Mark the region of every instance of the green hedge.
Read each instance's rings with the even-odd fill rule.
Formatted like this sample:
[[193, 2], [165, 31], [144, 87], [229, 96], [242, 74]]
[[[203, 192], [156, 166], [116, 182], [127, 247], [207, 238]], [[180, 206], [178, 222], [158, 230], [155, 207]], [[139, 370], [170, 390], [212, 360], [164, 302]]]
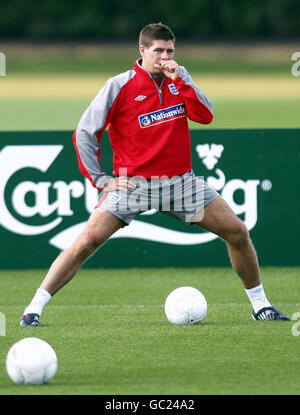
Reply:
[[161, 21], [171, 26], [178, 37], [197, 40], [202, 39], [208, 40], [213, 38], [226, 39], [251, 39], [286, 38], [299, 36], [300, 18], [300, 2], [296, 0], [160, 0], [80, 0], [66, 0], [62, 1], [48, 0], [37, 1], [27, 0], [1, 0], [0, 13], [0, 39], [10, 38], [14, 39], [37, 40], [55, 39], [60, 40], [75, 40], [79, 39], [94, 40], [129, 40], [136, 39], [141, 28], [150, 22]]

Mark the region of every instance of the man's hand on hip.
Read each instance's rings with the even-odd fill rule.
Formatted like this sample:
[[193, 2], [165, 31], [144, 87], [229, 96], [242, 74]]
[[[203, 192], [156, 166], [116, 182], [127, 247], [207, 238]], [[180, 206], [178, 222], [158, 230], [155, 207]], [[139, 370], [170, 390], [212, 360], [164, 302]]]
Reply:
[[121, 176], [111, 179], [109, 179], [107, 183], [104, 187], [102, 191], [107, 192], [118, 190], [122, 191], [127, 193], [128, 191], [133, 190], [134, 190], [136, 186], [130, 182], [130, 177]]

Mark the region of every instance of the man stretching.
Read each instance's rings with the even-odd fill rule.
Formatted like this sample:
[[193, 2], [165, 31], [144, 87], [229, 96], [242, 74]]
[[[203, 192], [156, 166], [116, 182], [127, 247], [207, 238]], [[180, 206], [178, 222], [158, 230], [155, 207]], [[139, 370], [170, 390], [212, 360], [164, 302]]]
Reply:
[[[232, 266], [240, 278], [252, 305], [252, 319], [257, 320], [290, 320], [270, 304], [264, 292], [256, 253], [245, 225], [234, 213], [222, 197], [204, 181], [196, 177], [192, 170], [191, 159], [191, 146], [188, 119], [203, 124], [209, 124], [213, 118], [212, 105], [203, 93], [197, 88], [187, 70], [174, 60], [175, 46], [175, 36], [169, 27], [159, 23], [148, 25], [141, 30], [139, 41], [140, 59], [135, 62], [133, 69], [109, 79], [84, 113], [73, 135], [80, 170], [103, 195], [88, 221], [86, 227], [70, 248], [61, 253], [51, 266], [40, 287], [25, 310], [20, 322], [21, 326], [37, 326], [44, 307], [54, 294], [73, 278], [84, 262], [117, 230], [130, 224], [134, 216], [153, 207], [188, 224], [193, 224], [216, 234], [226, 242]], [[100, 140], [107, 126], [114, 155], [113, 179], [100, 169]]]

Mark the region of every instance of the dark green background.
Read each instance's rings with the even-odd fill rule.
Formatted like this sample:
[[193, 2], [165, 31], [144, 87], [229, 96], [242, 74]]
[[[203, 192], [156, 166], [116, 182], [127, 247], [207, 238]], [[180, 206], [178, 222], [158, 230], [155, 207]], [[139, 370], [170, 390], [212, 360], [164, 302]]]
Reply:
[[178, 0], [148, 0], [144, 2], [137, 0], [88, 0], [84, 1], [76, 0], [59, 1], [55, 0], [44, 0], [40, 2], [29, 0], [1, 0], [0, 27], [0, 37], [27, 40], [46, 40], [50, 39], [71, 41], [79, 39], [84, 40], [136, 40], [140, 30], [147, 24], [160, 21], [170, 26], [181, 39], [205, 40], [220, 39], [234, 39], [267, 40], [276, 38], [281, 40], [299, 36], [300, 18], [300, 5], [298, 0], [254, 0], [250, 2], [246, 0], [190, 0], [186, 1]]
[[[208, 143], [222, 144], [225, 148], [216, 167], [220, 169], [226, 174], [226, 182], [233, 179], [250, 180], [271, 180], [272, 190], [265, 192], [258, 184], [257, 193], [258, 215], [257, 223], [250, 233], [258, 254], [261, 265], [267, 266], [271, 265], [292, 266], [300, 265], [300, 253], [298, 236], [300, 229], [300, 200], [299, 183], [300, 161], [300, 129], [261, 130], [257, 129], [233, 130], [202, 129], [191, 131], [193, 167], [196, 175], [207, 177], [215, 174], [214, 170], [208, 171], [195, 150], [196, 145]], [[108, 241], [84, 266], [109, 268], [128, 267], [146, 267], [225, 266], [230, 264], [224, 242], [219, 239], [205, 244], [186, 246], [178, 246], [127, 238]], [[8, 207], [14, 216], [25, 223], [36, 224], [47, 223], [57, 217], [56, 211], [48, 218], [22, 218], [13, 210], [10, 200], [10, 194], [15, 185], [25, 180], [36, 181], [52, 181], [63, 180], [68, 183], [74, 180], [84, 181], [77, 167], [77, 161], [72, 142], [72, 132], [63, 131], [59, 132], [0, 132], [0, 151], [7, 145], [61, 144], [65, 147], [45, 174], [28, 168], [16, 172], [7, 184], [5, 195]], [[47, 268], [60, 252], [47, 242], [59, 232], [70, 226], [88, 219], [88, 213], [84, 209], [83, 197], [72, 200], [72, 209], [76, 212], [73, 217], [65, 217], [59, 226], [46, 234], [35, 236], [24, 236], [13, 234], [0, 226], [0, 242], [1, 246], [0, 265], [1, 269], [28, 268]], [[201, 230], [160, 213], [149, 216], [139, 216], [135, 219], [146, 221], [183, 232], [201, 232]], [[107, 173], [111, 175], [112, 153], [106, 132], [101, 142], [102, 150], [102, 158], [101, 165]], [[241, 203], [243, 198], [242, 192], [236, 191], [235, 203]], [[53, 202], [56, 194], [51, 195]]]

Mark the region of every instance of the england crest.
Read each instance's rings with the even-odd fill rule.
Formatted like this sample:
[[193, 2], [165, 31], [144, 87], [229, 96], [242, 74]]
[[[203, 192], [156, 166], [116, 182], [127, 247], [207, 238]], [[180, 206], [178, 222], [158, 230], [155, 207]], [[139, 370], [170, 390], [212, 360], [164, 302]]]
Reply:
[[173, 95], [178, 95], [179, 93], [176, 88], [174, 84], [175, 83], [172, 83], [168, 84], [168, 87], [170, 91]]

